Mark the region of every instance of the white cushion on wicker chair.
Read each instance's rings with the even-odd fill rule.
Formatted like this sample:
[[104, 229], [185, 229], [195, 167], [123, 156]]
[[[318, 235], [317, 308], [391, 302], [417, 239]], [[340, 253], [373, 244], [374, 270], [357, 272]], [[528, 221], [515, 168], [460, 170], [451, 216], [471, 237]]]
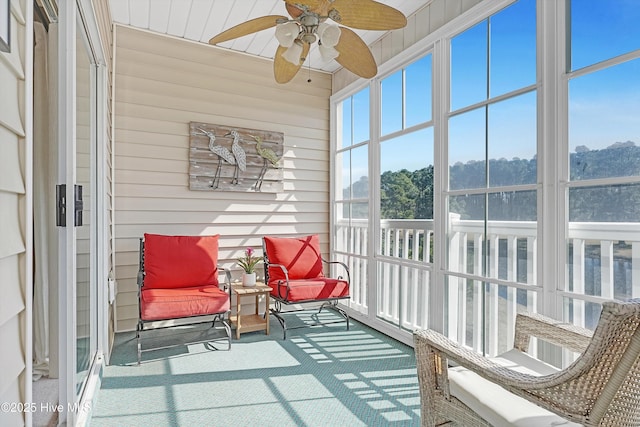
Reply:
[[514, 348], [494, 358], [491, 358], [491, 360], [501, 365], [518, 372], [539, 376], [552, 374], [558, 372], [558, 369], [551, 365], [533, 357], [528, 354]]
[[[449, 369], [450, 390], [453, 395], [490, 423], [497, 427], [505, 426], [528, 427], [549, 427], [556, 426], [569, 427], [580, 426], [513, 394], [496, 384], [486, 380], [477, 374], [465, 368], [458, 366]], [[546, 375], [558, 372], [556, 368], [515, 349], [513, 349], [491, 360], [516, 371], [533, 375]]]

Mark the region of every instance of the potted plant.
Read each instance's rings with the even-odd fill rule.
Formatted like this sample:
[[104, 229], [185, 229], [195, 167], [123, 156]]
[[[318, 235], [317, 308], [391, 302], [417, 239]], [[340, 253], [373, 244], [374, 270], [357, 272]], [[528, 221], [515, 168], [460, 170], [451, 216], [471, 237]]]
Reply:
[[254, 249], [250, 247], [246, 248], [244, 256], [237, 260], [238, 265], [243, 269], [242, 282], [243, 286], [255, 286], [256, 282], [256, 277], [255, 268], [257, 264], [261, 261], [261, 258], [257, 256], [253, 256], [254, 252]]

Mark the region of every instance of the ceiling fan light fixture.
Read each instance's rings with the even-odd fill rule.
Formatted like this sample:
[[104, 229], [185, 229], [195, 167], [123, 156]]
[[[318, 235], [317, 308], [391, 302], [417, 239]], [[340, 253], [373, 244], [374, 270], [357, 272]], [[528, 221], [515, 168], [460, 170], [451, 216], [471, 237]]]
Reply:
[[319, 47], [319, 52], [321, 57], [323, 61], [328, 62], [332, 60], [333, 60], [339, 56], [339, 52], [333, 47], [328, 47], [324, 45], [320, 44]]
[[300, 32], [300, 29], [297, 23], [292, 21], [277, 25], [276, 28], [275, 35], [280, 45], [284, 47], [290, 48], [294, 43]]
[[341, 33], [340, 27], [336, 25], [332, 25], [324, 22], [319, 25], [318, 30], [318, 34], [322, 45], [329, 47], [334, 47], [338, 43]]
[[303, 50], [303, 46], [301, 41], [297, 40], [282, 54], [282, 58], [296, 66], [300, 64], [301, 57]]
[[319, 52], [323, 61], [328, 62], [338, 57], [339, 53], [335, 48], [340, 39], [341, 31], [337, 25], [333, 25], [323, 22], [318, 26], [319, 46]]
[[279, 44], [273, 57], [275, 80], [279, 83], [287, 83], [299, 72], [309, 54], [311, 46], [317, 42], [319, 53], [323, 61], [335, 60], [344, 68], [360, 77], [367, 79], [373, 78], [378, 72], [376, 61], [369, 47], [353, 29], [383, 31], [398, 29], [407, 26], [407, 19], [401, 11], [386, 5], [380, 0], [284, 0], [288, 16], [280, 15], [268, 15], [254, 18], [223, 31], [209, 40], [210, 44], [215, 45], [241, 37], [275, 27], [275, 35]]

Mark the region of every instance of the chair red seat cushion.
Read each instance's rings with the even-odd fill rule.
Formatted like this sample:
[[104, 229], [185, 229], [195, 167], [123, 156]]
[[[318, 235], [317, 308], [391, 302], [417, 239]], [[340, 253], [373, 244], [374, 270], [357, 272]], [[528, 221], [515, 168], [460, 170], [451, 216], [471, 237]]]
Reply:
[[223, 313], [229, 310], [230, 306], [229, 295], [216, 285], [206, 285], [186, 288], [176, 288], [172, 289], [160, 288], [142, 289], [140, 301], [141, 318], [145, 321], [162, 320]]
[[349, 288], [347, 280], [319, 277], [310, 279], [294, 280], [289, 280], [289, 290], [287, 295], [287, 285], [285, 281], [279, 280], [270, 280], [269, 285], [272, 289], [270, 293], [275, 298], [282, 299], [288, 302], [292, 303], [313, 300], [320, 300], [340, 298], [345, 298], [349, 297]]

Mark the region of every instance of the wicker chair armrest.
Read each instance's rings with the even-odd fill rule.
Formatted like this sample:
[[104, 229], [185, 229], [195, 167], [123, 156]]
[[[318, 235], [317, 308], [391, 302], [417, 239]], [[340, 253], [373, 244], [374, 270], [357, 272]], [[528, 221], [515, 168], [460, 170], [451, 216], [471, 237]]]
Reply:
[[[583, 422], [580, 414], [575, 412], [571, 413], [567, 412], [566, 402], [573, 402], [581, 393], [576, 390], [580, 385], [575, 383], [577, 369], [569, 368], [550, 375], [540, 376], [535, 376], [515, 371], [498, 364], [490, 359], [483, 356], [448, 339], [440, 333], [430, 330], [419, 330], [414, 332], [414, 340], [416, 355], [422, 358], [432, 358], [425, 363], [418, 361], [418, 377], [430, 382], [430, 384], [421, 384], [424, 393], [433, 393], [430, 389], [435, 386], [434, 381], [438, 383], [445, 396], [449, 399], [449, 390], [448, 367], [451, 361], [470, 370], [483, 378], [504, 388], [510, 392], [523, 398], [537, 405], [572, 421]], [[435, 372], [423, 372], [436, 367]]]
[[[433, 330], [414, 330], [414, 341], [416, 347], [420, 346], [430, 351], [434, 351], [440, 354], [443, 359], [452, 361], [456, 365], [460, 365], [494, 382], [499, 382], [503, 379], [508, 379], [520, 381], [523, 379], [535, 379], [536, 377], [516, 372], [509, 369], [492, 361], [488, 358], [449, 339], [440, 333]], [[493, 378], [490, 378], [485, 374], [490, 371], [493, 375], [488, 375]], [[526, 378], [522, 378], [523, 374]]]
[[524, 352], [528, 350], [531, 337], [536, 337], [552, 344], [557, 345], [575, 352], [582, 353], [586, 348], [591, 340], [593, 333], [591, 330], [549, 318], [539, 314], [535, 313], [522, 312], [517, 314], [516, 319], [514, 342], [514, 348]]
[[[340, 265], [344, 270], [346, 274], [346, 280], [349, 285], [350, 283], [350, 271], [348, 266], [344, 263], [340, 261], [328, 261], [323, 258], [322, 257], [322, 262], [328, 265]], [[344, 277], [340, 276], [338, 277], [341, 279]]]
[[420, 353], [426, 354], [430, 351], [438, 352], [443, 359], [443, 366], [447, 366], [447, 359], [476, 373], [487, 380], [502, 386], [517, 394], [530, 396], [529, 391], [540, 390], [556, 386], [560, 380], [571, 375], [566, 371], [559, 371], [558, 373], [544, 376], [536, 376], [514, 371], [495, 362], [490, 359], [447, 338], [443, 335], [433, 330], [416, 330], [414, 334], [414, 341], [416, 348], [422, 346]]

